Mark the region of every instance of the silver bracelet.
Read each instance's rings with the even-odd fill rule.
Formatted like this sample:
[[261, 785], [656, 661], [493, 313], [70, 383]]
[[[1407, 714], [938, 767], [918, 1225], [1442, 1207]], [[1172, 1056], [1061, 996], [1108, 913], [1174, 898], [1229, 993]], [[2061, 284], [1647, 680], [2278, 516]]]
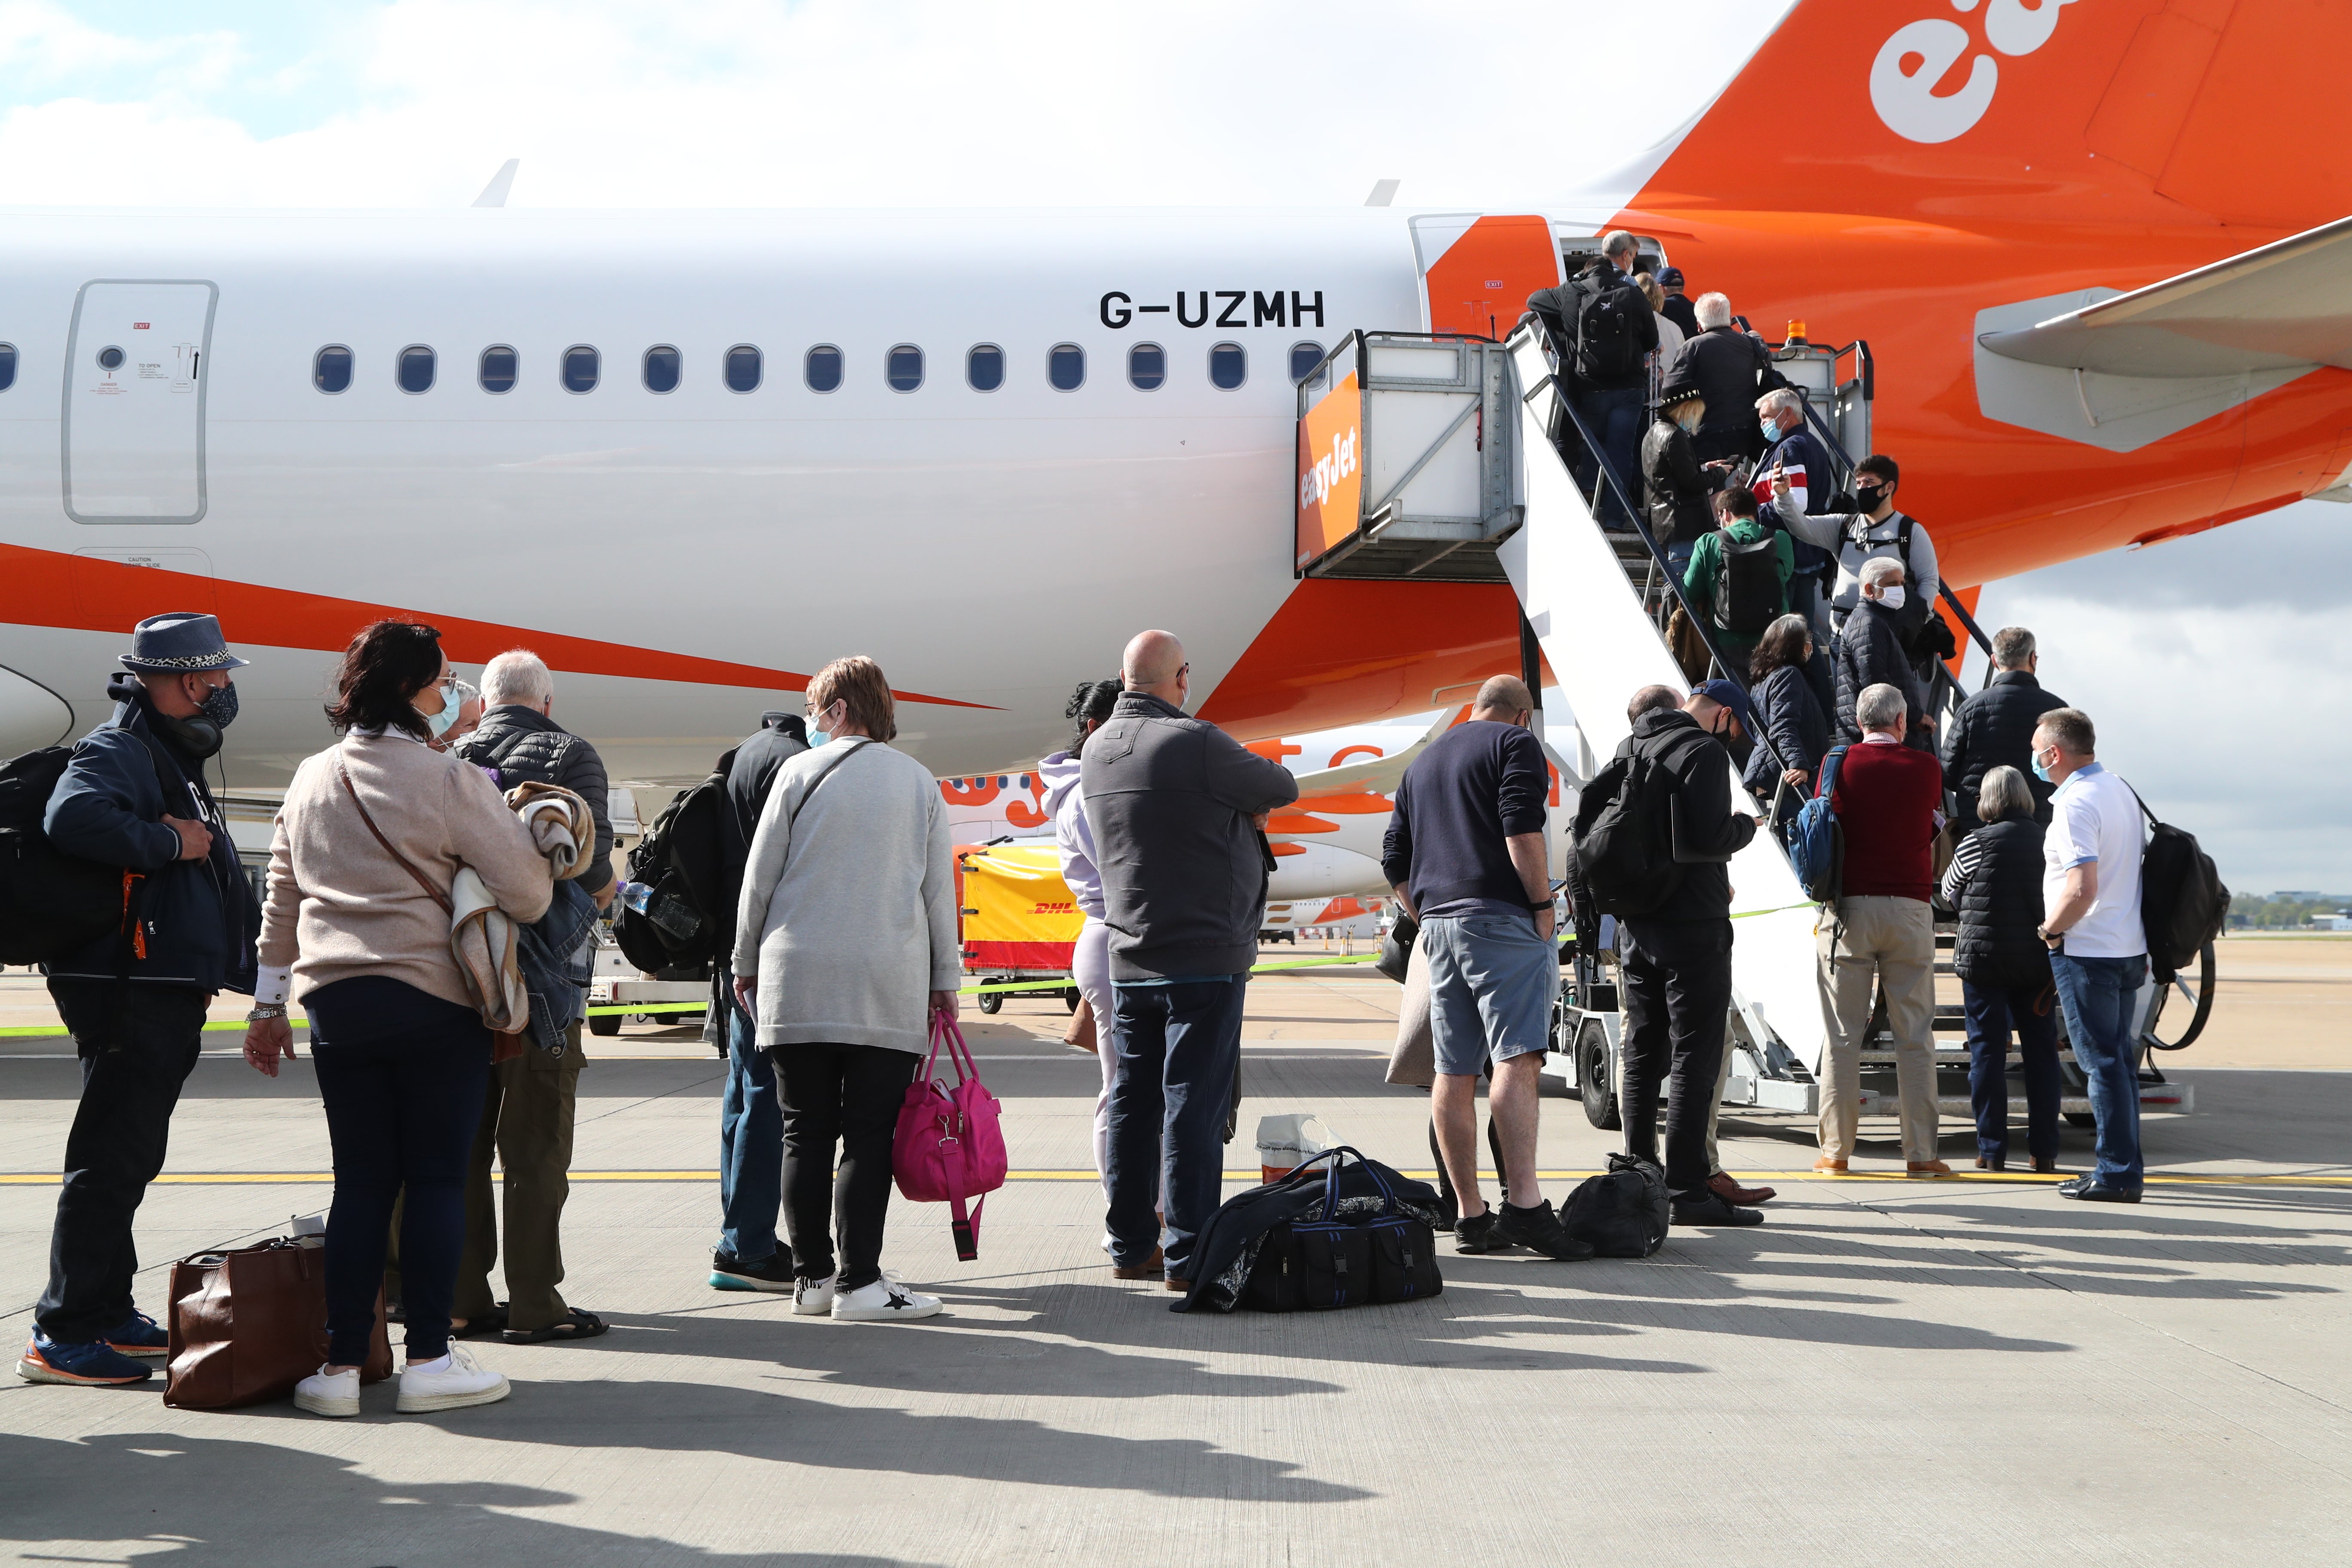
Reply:
[[289, 1011], [285, 1004], [258, 1004], [247, 1015], [246, 1021], [249, 1024], [275, 1018], [285, 1018]]

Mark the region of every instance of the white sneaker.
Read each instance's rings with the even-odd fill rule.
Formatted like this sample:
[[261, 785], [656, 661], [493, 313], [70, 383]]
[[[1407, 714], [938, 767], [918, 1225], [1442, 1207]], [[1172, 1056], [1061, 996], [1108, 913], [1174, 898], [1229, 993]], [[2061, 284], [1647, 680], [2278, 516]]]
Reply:
[[908, 1290], [887, 1273], [882, 1279], [859, 1289], [835, 1296], [830, 1315], [835, 1321], [905, 1321], [936, 1315], [943, 1309], [941, 1299]]
[[294, 1401], [299, 1408], [321, 1416], [335, 1417], [355, 1416], [361, 1413], [359, 1372], [355, 1369], [330, 1374], [323, 1364], [318, 1373], [301, 1379], [295, 1387]]
[[489, 1404], [504, 1400], [511, 1392], [509, 1380], [501, 1373], [483, 1368], [465, 1343], [452, 1341], [442, 1362], [426, 1363], [423, 1368], [412, 1363], [402, 1373], [396, 1408], [400, 1413], [422, 1413]]
[[815, 1279], [803, 1277], [795, 1279], [793, 1292], [793, 1310], [796, 1315], [823, 1316], [832, 1312], [836, 1299], [837, 1271], [821, 1279]]

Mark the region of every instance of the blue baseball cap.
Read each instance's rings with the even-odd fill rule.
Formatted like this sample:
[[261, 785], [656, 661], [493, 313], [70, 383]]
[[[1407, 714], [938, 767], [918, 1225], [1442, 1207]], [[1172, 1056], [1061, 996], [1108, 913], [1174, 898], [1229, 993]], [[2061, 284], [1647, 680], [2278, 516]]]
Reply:
[[1655, 275], [1655, 279], [1663, 288], [1681, 288], [1685, 286], [1685, 277], [1678, 268], [1669, 266], [1659, 270]]
[[1752, 711], [1747, 693], [1733, 681], [1724, 679], [1716, 679], [1700, 683], [1693, 689], [1692, 695], [1705, 697], [1731, 710], [1744, 728], [1753, 730]]

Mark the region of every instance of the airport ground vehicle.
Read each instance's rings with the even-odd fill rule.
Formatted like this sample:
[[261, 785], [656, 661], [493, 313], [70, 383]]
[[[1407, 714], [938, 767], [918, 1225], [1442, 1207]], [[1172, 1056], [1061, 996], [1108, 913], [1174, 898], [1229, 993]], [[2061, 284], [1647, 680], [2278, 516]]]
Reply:
[[[1006, 843], [957, 850], [958, 898], [965, 971], [984, 984], [1071, 980], [1060, 994], [1070, 1011], [1076, 1012], [1080, 996], [1071, 974], [1073, 945], [1085, 920], [1060, 875], [1058, 851], [1050, 840]], [[983, 993], [976, 999], [983, 1014], [994, 1014], [1002, 1008], [1004, 993]]]

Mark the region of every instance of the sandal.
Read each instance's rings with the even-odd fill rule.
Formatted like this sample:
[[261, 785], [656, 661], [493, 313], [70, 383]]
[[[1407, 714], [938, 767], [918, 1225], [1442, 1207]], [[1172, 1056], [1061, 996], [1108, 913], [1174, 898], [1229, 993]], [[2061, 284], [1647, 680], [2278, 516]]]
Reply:
[[578, 1341], [599, 1336], [607, 1331], [609, 1325], [595, 1314], [572, 1308], [564, 1318], [533, 1330], [505, 1330], [501, 1335], [505, 1342], [520, 1344], [540, 1343], [556, 1341]]
[[467, 1321], [461, 1327], [453, 1326], [449, 1336], [454, 1340], [463, 1340], [499, 1334], [506, 1331], [509, 1320], [508, 1304], [499, 1302], [492, 1310]]

